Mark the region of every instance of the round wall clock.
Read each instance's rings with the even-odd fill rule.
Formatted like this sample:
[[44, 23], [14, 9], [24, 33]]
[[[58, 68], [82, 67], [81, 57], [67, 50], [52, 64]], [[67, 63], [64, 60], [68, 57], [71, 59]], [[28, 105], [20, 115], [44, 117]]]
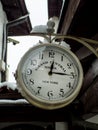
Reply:
[[32, 104], [36, 106], [41, 108], [50, 110], [53, 109], [61, 108], [71, 103], [77, 96], [81, 88], [83, 80], [83, 72], [81, 64], [79, 60], [73, 52], [59, 45], [52, 43], [48, 43], [46, 44], [42, 44], [35, 46], [26, 52], [25, 54], [20, 61], [17, 68], [16, 75], [16, 80], [20, 91], [23, 96]]

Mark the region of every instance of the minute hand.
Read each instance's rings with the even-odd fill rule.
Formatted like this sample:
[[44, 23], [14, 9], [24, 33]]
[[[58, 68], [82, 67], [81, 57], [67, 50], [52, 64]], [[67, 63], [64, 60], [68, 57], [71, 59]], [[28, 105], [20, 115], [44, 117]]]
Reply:
[[75, 75], [72, 73], [73, 74], [68, 74], [59, 72], [52, 72], [52, 74], [64, 75], [73, 76], [77, 76]]

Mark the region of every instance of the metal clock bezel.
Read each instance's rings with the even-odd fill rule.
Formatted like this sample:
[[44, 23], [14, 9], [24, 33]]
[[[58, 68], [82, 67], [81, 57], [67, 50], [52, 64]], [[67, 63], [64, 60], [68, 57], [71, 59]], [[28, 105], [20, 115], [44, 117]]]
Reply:
[[[44, 43], [45, 44], [41, 44], [33, 47], [28, 50], [21, 59], [18, 65], [16, 72], [16, 79], [18, 86], [18, 88], [23, 97], [25, 97], [28, 101], [29, 102], [34, 105], [40, 108], [46, 109], [48, 110], [61, 108], [68, 105], [69, 104], [76, 98], [80, 91], [83, 81], [83, 71], [82, 66], [78, 58], [73, 52], [68, 49], [66, 49], [66, 48], [56, 44]], [[74, 58], [74, 59], [78, 66], [76, 67], [78, 67], [79, 75], [79, 79], [78, 84], [75, 90], [70, 96], [63, 100], [59, 101], [48, 101], [40, 99], [34, 95], [33, 96], [30, 92], [26, 87], [23, 81], [22, 77], [21, 70], [26, 59], [27, 59], [31, 52], [38, 48], [43, 47], [45, 46], [48, 46], [57, 47], [62, 49], [69, 54], [70, 54], [71, 57]]]

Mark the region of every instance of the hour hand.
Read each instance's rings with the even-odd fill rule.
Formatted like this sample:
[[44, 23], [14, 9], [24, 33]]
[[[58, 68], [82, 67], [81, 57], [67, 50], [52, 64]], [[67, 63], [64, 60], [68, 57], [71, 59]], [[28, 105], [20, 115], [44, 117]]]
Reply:
[[48, 74], [51, 75], [52, 75], [52, 71], [54, 66], [54, 61], [53, 61], [50, 67], [50, 70]]

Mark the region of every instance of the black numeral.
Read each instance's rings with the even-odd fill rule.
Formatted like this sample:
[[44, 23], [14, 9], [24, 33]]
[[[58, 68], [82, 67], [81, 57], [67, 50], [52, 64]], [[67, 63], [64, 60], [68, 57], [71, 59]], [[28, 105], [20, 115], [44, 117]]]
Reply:
[[53, 97], [53, 91], [49, 91], [47, 94], [49, 98]]
[[37, 64], [37, 60], [31, 60], [31, 65], [35, 66]]
[[76, 75], [75, 74], [74, 72], [69, 73], [71, 74], [71, 77], [69, 78], [74, 79]]
[[35, 80], [31, 79], [29, 80], [31, 85], [34, 85], [34, 81]]
[[74, 89], [73, 88], [73, 86], [72, 86], [70, 81], [67, 85], [67, 87]]
[[37, 89], [38, 89], [36, 94], [40, 94], [41, 87], [37, 87]]
[[60, 89], [60, 91], [59, 95], [62, 97], [64, 97], [64, 89]]
[[51, 51], [49, 53], [49, 57], [52, 58], [54, 58], [55, 54], [55, 52]]
[[61, 57], [61, 61], [63, 61], [63, 54]]
[[27, 75], [31, 75], [32, 73], [32, 71], [29, 67], [26, 72]]

